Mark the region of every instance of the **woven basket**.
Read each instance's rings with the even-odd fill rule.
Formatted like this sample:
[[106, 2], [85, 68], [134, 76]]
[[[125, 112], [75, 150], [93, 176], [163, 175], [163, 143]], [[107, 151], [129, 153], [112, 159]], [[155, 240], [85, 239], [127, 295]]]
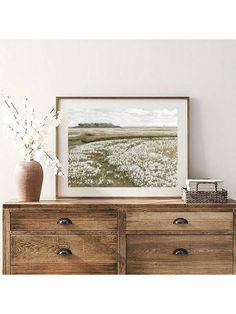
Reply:
[[187, 188], [182, 188], [182, 198], [185, 203], [227, 203], [227, 197], [228, 193], [227, 190], [221, 189], [223, 190], [217, 191], [187, 191]]

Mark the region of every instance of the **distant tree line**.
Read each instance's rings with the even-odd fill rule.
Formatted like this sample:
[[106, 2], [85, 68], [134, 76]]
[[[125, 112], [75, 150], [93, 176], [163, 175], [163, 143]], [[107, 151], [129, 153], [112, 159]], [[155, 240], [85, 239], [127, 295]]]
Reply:
[[114, 125], [111, 123], [79, 123], [77, 127], [82, 128], [119, 128], [119, 126]]

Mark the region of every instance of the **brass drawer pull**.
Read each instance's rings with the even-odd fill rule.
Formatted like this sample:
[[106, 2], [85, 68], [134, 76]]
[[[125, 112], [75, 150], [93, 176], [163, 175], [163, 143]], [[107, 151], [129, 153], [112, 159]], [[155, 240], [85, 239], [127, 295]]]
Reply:
[[173, 223], [174, 224], [188, 224], [188, 220], [184, 218], [178, 218], [174, 220]]
[[57, 251], [57, 255], [72, 255], [72, 251], [69, 249], [65, 248], [61, 248]]
[[188, 255], [188, 251], [186, 249], [182, 248], [178, 248], [174, 250], [172, 254], [175, 255]]
[[72, 221], [68, 218], [60, 218], [57, 222], [57, 224], [63, 225], [67, 225], [72, 224]]

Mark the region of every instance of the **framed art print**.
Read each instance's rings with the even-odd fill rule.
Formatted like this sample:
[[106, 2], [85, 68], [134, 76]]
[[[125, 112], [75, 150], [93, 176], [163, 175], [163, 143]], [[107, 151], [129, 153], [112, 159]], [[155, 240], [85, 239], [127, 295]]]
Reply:
[[188, 177], [188, 117], [189, 97], [57, 97], [57, 110], [64, 111], [64, 118], [61, 124], [57, 129], [57, 154], [65, 169], [67, 176], [57, 178], [57, 197], [61, 198], [68, 197], [93, 197], [152, 196], [180, 196], [182, 187]]

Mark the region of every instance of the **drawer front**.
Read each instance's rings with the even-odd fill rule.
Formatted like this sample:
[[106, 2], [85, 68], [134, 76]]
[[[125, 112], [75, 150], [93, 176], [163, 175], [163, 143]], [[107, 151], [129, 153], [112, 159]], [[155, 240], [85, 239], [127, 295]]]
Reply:
[[145, 212], [127, 212], [127, 230], [146, 230], [179, 231], [210, 231], [208, 232], [216, 231], [233, 231], [233, 213], [229, 212], [160, 212], [149, 211]]
[[63, 236], [46, 236], [16, 235], [11, 236], [11, 258], [12, 262], [11, 269], [11, 273], [16, 274], [113, 274], [117, 273], [117, 241], [116, 236], [112, 235], [102, 236], [85, 235]]
[[115, 210], [75, 210], [71, 211], [67, 210], [43, 210], [39, 209], [37, 210], [23, 212], [17, 211], [11, 213], [11, 230], [15, 231], [20, 230], [53, 230], [57, 231], [74, 230], [117, 230], [117, 214]]
[[170, 236], [172, 235], [129, 235], [127, 238], [127, 273], [130, 274], [232, 274], [232, 250], [233, 240], [231, 235], [197, 235], [193, 236], [187, 235], [184, 236], [180, 235]]

